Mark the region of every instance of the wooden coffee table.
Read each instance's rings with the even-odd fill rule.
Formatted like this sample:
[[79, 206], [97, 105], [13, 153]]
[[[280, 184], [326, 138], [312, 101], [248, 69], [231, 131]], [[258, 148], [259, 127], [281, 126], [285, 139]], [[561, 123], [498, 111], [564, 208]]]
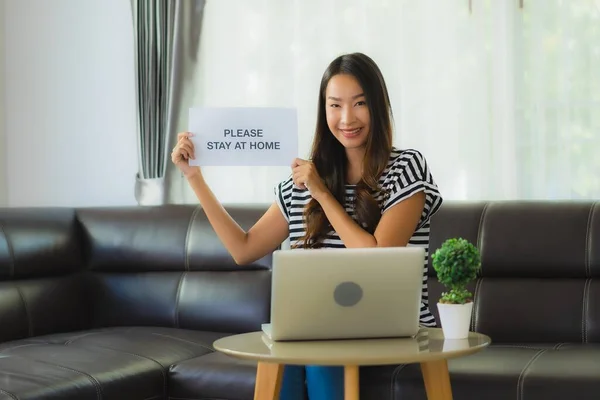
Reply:
[[467, 339], [455, 340], [445, 340], [441, 328], [423, 328], [415, 338], [386, 339], [342, 340], [279, 342], [273, 342], [266, 337], [263, 332], [253, 332], [226, 337], [215, 341], [213, 345], [216, 350], [234, 357], [258, 361], [254, 400], [278, 400], [282, 379], [284, 365], [305, 365], [344, 366], [345, 374], [345, 400], [359, 400], [359, 366], [389, 365], [413, 363], [420, 363], [428, 400], [452, 400], [452, 395], [447, 363], [447, 359], [469, 355], [480, 351], [491, 343], [491, 339], [486, 335], [470, 332]]

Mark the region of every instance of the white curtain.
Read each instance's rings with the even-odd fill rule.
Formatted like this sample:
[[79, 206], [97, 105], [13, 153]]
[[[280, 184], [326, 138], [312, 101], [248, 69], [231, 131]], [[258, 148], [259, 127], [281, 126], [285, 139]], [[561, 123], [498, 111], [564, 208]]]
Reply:
[[[423, 152], [446, 199], [465, 200], [546, 199], [600, 198], [600, 89], [600, 0], [524, 0], [522, 9], [518, 0], [295, 0], [229, 0], [206, 2], [198, 70], [186, 84], [193, 87], [191, 104], [213, 106], [289, 106], [298, 108], [300, 157], [307, 157], [314, 129], [319, 80], [328, 63], [340, 53], [359, 51], [370, 55], [381, 67], [388, 85], [395, 114], [395, 146], [416, 148]], [[270, 203], [273, 199], [273, 184], [289, 175], [289, 168], [230, 168], [204, 168], [206, 177], [219, 199], [225, 203]], [[195, 196], [182, 179], [174, 188], [180, 202], [196, 202]]]

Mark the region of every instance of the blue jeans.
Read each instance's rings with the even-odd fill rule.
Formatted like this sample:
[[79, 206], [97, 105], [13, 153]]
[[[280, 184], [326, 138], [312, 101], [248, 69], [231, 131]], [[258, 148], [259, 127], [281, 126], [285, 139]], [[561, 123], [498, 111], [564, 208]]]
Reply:
[[308, 392], [308, 400], [343, 400], [344, 396], [344, 367], [306, 366], [285, 365], [280, 394], [280, 400], [305, 400], [305, 393]]

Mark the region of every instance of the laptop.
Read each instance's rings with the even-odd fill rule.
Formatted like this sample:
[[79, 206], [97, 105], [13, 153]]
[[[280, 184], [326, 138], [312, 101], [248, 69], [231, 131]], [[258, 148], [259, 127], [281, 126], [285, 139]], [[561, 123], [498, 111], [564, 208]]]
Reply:
[[310, 249], [276, 250], [273, 255], [271, 306], [271, 322], [262, 325], [262, 329], [269, 339], [276, 341], [413, 337], [418, 333], [421, 302], [425, 250], [421, 247], [391, 247], [387, 248], [331, 249]]

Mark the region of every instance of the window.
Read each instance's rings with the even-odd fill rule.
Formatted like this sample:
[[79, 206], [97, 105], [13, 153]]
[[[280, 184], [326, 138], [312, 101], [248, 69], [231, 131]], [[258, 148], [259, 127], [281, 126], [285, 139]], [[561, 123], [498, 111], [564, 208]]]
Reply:
[[[207, 2], [197, 75], [191, 86], [196, 93], [187, 95], [191, 104], [245, 106], [290, 106], [299, 109], [300, 157], [308, 157], [315, 123], [318, 85], [321, 75], [329, 62], [343, 52], [362, 51], [376, 60], [385, 75], [394, 109], [396, 128], [395, 144], [400, 147], [414, 147], [423, 152], [446, 199], [470, 200], [541, 199], [594, 199], [600, 197], [600, 126], [600, 0], [523, 0], [522, 10], [518, 0], [470, 0], [446, 0], [332, 0], [326, 3], [316, 0], [282, 2], [278, 0], [241, 1], [235, 2]], [[289, 175], [289, 169], [237, 169], [233, 171], [207, 168], [206, 175], [219, 198], [224, 202], [272, 201], [273, 184]], [[220, 179], [224, 174], [237, 176], [244, 189]], [[190, 189], [188, 199], [195, 199]]]

